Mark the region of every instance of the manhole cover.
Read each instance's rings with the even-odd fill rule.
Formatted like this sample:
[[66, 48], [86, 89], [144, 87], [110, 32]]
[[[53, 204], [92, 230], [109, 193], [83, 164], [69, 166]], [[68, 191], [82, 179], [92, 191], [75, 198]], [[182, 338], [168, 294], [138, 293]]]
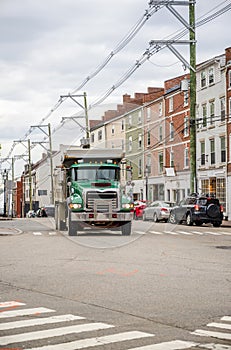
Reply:
[[216, 246], [216, 248], [221, 249], [231, 249], [231, 246]]

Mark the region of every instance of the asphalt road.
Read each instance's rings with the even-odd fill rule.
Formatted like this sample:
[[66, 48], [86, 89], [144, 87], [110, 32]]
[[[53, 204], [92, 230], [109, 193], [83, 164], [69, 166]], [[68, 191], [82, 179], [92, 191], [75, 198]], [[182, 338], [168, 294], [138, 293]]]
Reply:
[[94, 230], [88, 230], [75, 237], [68, 237], [66, 232], [59, 232], [54, 229], [54, 222], [50, 218], [16, 219], [10, 221], [0, 221], [0, 349], [42, 349], [46, 350], [71, 349], [126, 349], [152, 350], [201, 349], [231, 350], [231, 275], [230, 271], [231, 231], [230, 226], [215, 228], [209, 225], [201, 227], [134, 221], [131, 236], [125, 237], [107, 230], [97, 234]]

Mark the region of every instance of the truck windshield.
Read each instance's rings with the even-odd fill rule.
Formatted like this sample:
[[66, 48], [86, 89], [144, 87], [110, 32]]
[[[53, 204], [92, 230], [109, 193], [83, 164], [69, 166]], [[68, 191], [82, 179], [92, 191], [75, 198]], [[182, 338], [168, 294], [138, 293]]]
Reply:
[[120, 177], [120, 169], [117, 167], [98, 166], [94, 167], [89, 167], [85, 167], [73, 168], [72, 171], [72, 180], [75, 181], [89, 181], [104, 180], [119, 181]]

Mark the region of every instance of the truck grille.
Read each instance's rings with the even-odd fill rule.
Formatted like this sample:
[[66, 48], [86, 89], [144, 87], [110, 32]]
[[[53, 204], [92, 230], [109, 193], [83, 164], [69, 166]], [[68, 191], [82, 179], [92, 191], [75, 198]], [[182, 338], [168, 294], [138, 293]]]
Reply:
[[98, 191], [89, 191], [88, 193], [87, 191], [86, 201], [86, 205], [87, 209], [91, 209], [96, 211], [99, 212], [110, 212], [110, 210], [116, 210], [118, 206], [118, 201], [117, 192], [113, 191], [102, 192]]

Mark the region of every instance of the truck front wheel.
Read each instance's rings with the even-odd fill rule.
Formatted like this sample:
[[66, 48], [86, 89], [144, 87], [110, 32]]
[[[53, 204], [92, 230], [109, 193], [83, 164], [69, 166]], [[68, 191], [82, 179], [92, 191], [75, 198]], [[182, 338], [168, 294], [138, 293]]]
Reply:
[[127, 236], [131, 235], [131, 222], [126, 222], [128, 223], [123, 224], [121, 228], [122, 234], [123, 235]]
[[69, 210], [68, 215], [68, 235], [71, 236], [77, 236], [78, 232], [78, 222], [72, 221], [71, 220], [71, 213]]

